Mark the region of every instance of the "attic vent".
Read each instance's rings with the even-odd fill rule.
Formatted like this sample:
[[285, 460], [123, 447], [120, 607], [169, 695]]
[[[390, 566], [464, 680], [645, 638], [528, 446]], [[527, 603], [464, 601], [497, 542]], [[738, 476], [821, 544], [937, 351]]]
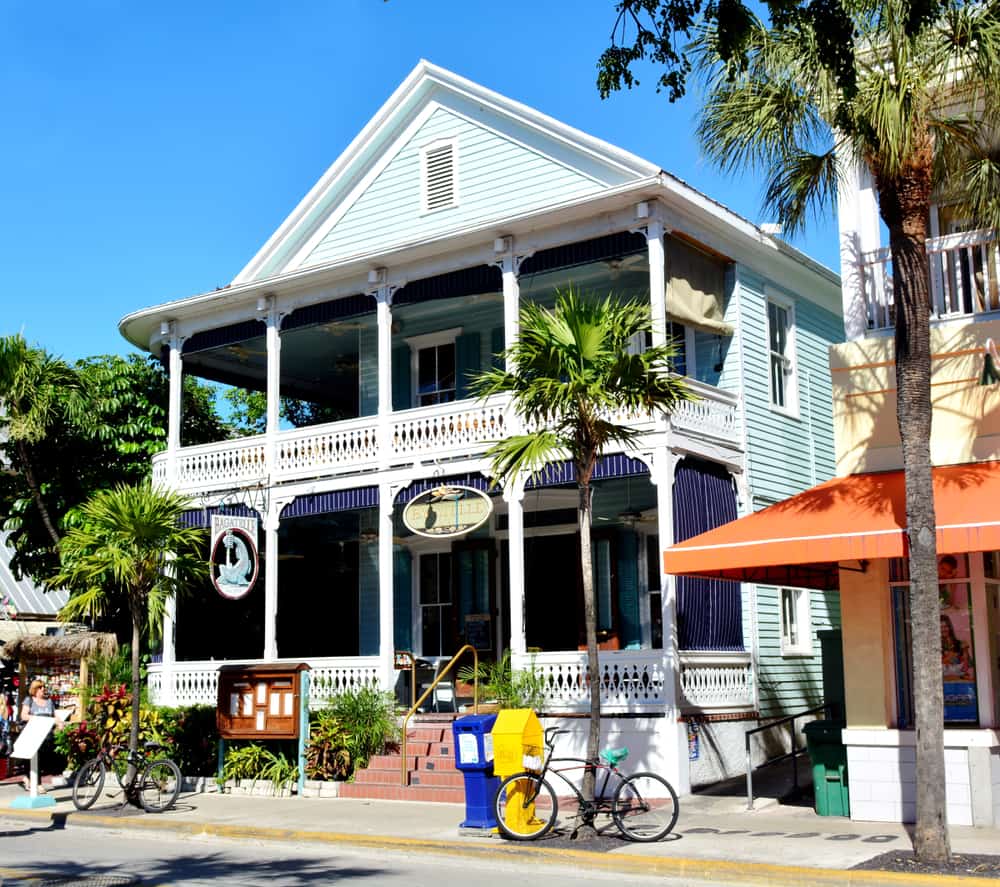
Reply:
[[424, 209], [428, 212], [454, 206], [456, 202], [455, 142], [450, 141], [435, 143], [423, 150], [423, 161]]

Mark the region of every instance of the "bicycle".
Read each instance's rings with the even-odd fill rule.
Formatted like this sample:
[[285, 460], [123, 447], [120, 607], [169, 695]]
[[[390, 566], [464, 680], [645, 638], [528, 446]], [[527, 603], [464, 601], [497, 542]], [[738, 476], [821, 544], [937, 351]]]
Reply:
[[[609, 815], [624, 838], [637, 842], [654, 842], [662, 839], [673, 829], [679, 814], [678, 798], [672, 786], [661, 776], [646, 771], [626, 776], [617, 767], [628, 755], [627, 747], [602, 751], [597, 759], [553, 757], [555, 736], [571, 731], [550, 727], [545, 730], [545, 744], [548, 751], [539, 771], [524, 771], [508, 777], [502, 781], [495, 796], [493, 806], [500, 833], [507, 838], [520, 841], [536, 840], [549, 833], [556, 821], [559, 809], [558, 797], [546, 777], [551, 772], [561, 778], [576, 795], [578, 824], [570, 837], [575, 838], [580, 828], [593, 825], [597, 815]], [[566, 774], [581, 769], [595, 771], [595, 800], [587, 801], [576, 785]], [[613, 774], [617, 778], [611, 798], [606, 794]], [[597, 789], [597, 770], [604, 771], [603, 781]]]
[[131, 803], [151, 813], [164, 812], [175, 803], [180, 793], [182, 778], [178, 766], [167, 757], [154, 757], [151, 761], [147, 756], [165, 747], [157, 743], [147, 742], [141, 751], [129, 752], [127, 745], [117, 745], [99, 751], [97, 757], [84, 764], [77, 774], [73, 784], [72, 799], [76, 809], [83, 811], [92, 807], [103, 790], [107, 772], [111, 770], [124, 794], [123, 805]]

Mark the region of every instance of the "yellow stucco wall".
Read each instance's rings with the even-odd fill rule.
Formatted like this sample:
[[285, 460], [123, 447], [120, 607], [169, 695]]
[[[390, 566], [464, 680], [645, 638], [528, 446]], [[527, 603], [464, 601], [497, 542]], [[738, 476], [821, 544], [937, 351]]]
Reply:
[[840, 601], [841, 605], [847, 726], [856, 729], [888, 728], [893, 725], [895, 708], [893, 700], [894, 688], [892, 649], [892, 628], [888, 568], [888, 560], [871, 562], [863, 574], [849, 569], [840, 571]]
[[[978, 321], [963, 319], [933, 326], [931, 331], [933, 419], [931, 449], [934, 465], [1000, 459], [1000, 384], [981, 386], [979, 382], [984, 366], [984, 347], [990, 337], [1000, 345], [1000, 320]], [[837, 471], [838, 475], [902, 468], [895, 404], [895, 372], [892, 336], [869, 338], [832, 346], [830, 358], [833, 387]]]

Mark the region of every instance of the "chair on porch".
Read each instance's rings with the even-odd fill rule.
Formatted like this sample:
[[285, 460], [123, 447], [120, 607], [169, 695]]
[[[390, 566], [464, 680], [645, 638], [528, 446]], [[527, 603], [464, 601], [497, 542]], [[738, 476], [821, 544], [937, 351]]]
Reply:
[[[443, 680], [434, 688], [429, 699], [430, 705], [429, 710], [435, 712], [453, 712], [457, 711], [455, 686], [453, 677], [449, 675], [447, 679]], [[426, 665], [426, 671], [431, 673], [422, 675], [418, 678], [419, 682], [418, 696], [423, 694], [432, 684], [449, 662], [449, 657], [436, 657], [429, 661], [423, 659], [422, 663]], [[427, 702], [420, 709], [426, 711]]]

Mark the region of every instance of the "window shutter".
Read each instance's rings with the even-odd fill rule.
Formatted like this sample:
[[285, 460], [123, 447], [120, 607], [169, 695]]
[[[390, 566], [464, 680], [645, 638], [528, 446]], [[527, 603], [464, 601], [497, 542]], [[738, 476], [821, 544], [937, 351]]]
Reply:
[[455, 202], [455, 181], [454, 144], [448, 143], [427, 149], [424, 154], [425, 207], [428, 212], [453, 206]]
[[409, 409], [412, 404], [411, 365], [411, 351], [409, 346], [400, 346], [392, 350], [392, 405], [394, 410], [402, 410]]
[[480, 335], [477, 331], [458, 336], [455, 343], [456, 365], [456, 399], [463, 399], [470, 396], [470, 383], [472, 379], [480, 370]]
[[393, 642], [395, 649], [413, 651], [412, 639], [412, 562], [410, 553], [405, 547], [396, 545], [393, 552], [394, 572], [394, 635]]
[[492, 365], [493, 369], [503, 369], [505, 365], [504, 361], [501, 355], [505, 348], [505, 332], [503, 327], [497, 327], [492, 330], [491, 335], [491, 343]]

